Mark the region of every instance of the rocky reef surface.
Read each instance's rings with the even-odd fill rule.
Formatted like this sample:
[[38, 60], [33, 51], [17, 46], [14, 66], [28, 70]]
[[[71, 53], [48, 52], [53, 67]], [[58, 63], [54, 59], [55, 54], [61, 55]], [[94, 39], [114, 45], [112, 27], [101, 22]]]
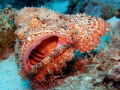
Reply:
[[15, 9], [11, 7], [13, 6], [8, 5], [7, 7], [2, 10], [0, 10], [0, 60], [5, 59], [8, 57], [9, 57], [10, 53], [12, 53], [14, 50], [15, 39], [15, 35], [14, 32], [16, 28], [14, 23], [13, 20], [13, 16], [14, 16], [16, 11], [18, 10]]

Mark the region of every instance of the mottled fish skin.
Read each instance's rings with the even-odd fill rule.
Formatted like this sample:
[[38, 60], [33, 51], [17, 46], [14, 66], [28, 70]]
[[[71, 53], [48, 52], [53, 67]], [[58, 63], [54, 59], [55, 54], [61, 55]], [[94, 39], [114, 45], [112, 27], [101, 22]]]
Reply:
[[[31, 84], [35, 83], [36, 85], [37, 83], [37, 87], [42, 87], [42, 83], [40, 86], [39, 83], [46, 82], [46, 78], [47, 74], [60, 73], [63, 66], [66, 66], [66, 62], [68, 62], [74, 58], [74, 54], [76, 49], [77, 49], [82, 53], [89, 52], [99, 46], [99, 44], [101, 41], [101, 37], [108, 34], [106, 33], [111, 30], [108, 29], [111, 27], [110, 24], [100, 18], [93, 17], [85, 15], [86, 14], [67, 15], [58, 13], [52, 10], [51, 10], [44, 8], [26, 7], [20, 10], [15, 18], [15, 23], [17, 27], [17, 29], [15, 33], [17, 36], [15, 48], [16, 59], [16, 63], [20, 66], [19, 73], [23, 78], [29, 78], [33, 81]], [[46, 49], [49, 52], [44, 53]], [[44, 47], [44, 45], [46, 45], [44, 49], [40, 47]], [[47, 47], [46, 43], [49, 43]], [[56, 45], [56, 49], [54, 49], [55, 47]], [[51, 38], [52, 40], [48, 39]], [[51, 41], [53, 40], [54, 42]]]

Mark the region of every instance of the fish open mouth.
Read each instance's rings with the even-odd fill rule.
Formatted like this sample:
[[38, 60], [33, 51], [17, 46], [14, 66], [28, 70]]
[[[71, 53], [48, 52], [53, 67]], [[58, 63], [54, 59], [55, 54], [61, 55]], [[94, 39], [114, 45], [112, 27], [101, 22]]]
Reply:
[[[73, 41], [68, 38], [64, 35], [57, 34], [53, 33], [47, 33], [49, 34], [35, 35], [35, 33], [33, 37], [33, 35], [29, 37], [28, 37], [21, 50], [22, 54], [22, 58], [25, 71], [28, 73], [30, 72], [32, 68], [43, 60], [49, 57], [50, 57], [52, 53], [56, 53], [56, 51], [59, 51], [60, 53], [61, 46], [66, 47], [65, 51], [69, 45], [73, 43]], [[55, 55], [52, 55], [53, 56], [55, 57]], [[62, 49], [64, 49], [63, 47]]]
[[51, 51], [52, 53], [55, 49], [63, 44], [66, 44], [64, 42], [62, 43], [63, 42], [59, 43], [61, 42], [57, 39], [60, 39], [56, 36], [51, 36], [47, 38], [41, 41], [42, 42], [38, 44], [32, 51], [29, 56], [29, 62], [31, 65], [35, 65], [42, 61], [42, 59], [43, 59], [51, 54]]

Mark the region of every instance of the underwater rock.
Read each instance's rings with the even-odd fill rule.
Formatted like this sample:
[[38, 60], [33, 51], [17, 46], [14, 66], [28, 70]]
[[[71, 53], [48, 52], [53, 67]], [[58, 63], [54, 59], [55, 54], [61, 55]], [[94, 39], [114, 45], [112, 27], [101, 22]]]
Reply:
[[38, 0], [39, 4], [44, 4], [48, 2], [49, 1], [51, 0]]
[[78, 4], [79, 0], [69, 0], [68, 9], [66, 13], [71, 14], [72, 14], [74, 9], [77, 4]]
[[[84, 12], [86, 14], [92, 16], [101, 18], [101, 15], [103, 12], [102, 12], [102, 6], [106, 6], [106, 5], [113, 5], [116, 11], [117, 8], [119, 8], [119, 3], [120, 3], [120, 1], [119, 0], [89, 0], [89, 2], [88, 3], [87, 6], [84, 8]], [[106, 10], [107, 11], [106, 14], [109, 12], [108, 17], [107, 17], [107, 15], [106, 15], [106, 18], [111, 18], [111, 16], [114, 16], [112, 11], [110, 11], [110, 8], [108, 9], [108, 11]], [[104, 9], [105, 12], [105, 9]], [[105, 13], [104, 16], [105, 16]], [[111, 9], [112, 10], [112, 9]], [[110, 14], [110, 15], [109, 15]]]
[[116, 10], [115, 15], [117, 18], [120, 18], [120, 8]]
[[[58, 85], [60, 85], [57, 83], [60, 79], [65, 77], [67, 75], [63, 75], [64, 70], [67, 65], [74, 57], [75, 50], [77, 49], [82, 53], [89, 52], [92, 50], [96, 49], [101, 41], [101, 37], [108, 34], [106, 33], [111, 30], [108, 29], [110, 28], [110, 24], [99, 18], [88, 16], [84, 14], [68, 15], [58, 13], [52, 10], [51, 10], [44, 8], [25, 7], [19, 11], [15, 18], [15, 23], [17, 27], [17, 29], [15, 32], [16, 36], [17, 35], [15, 48], [16, 62], [20, 69], [19, 70], [19, 75], [20, 75], [24, 78], [30, 79], [31, 80], [31, 84], [33, 89], [40, 89], [42, 90], [57, 86]], [[74, 66], [76, 66], [78, 70], [82, 71], [82, 72], [86, 70], [86, 68], [81, 66], [80, 68], [85, 70], [80, 70], [78, 67], [79, 64], [75, 63]], [[87, 62], [83, 63], [81, 64], [83, 65], [88, 65], [90, 61]], [[80, 63], [83, 61], [79, 60], [77, 61]]]
[[110, 5], [106, 4], [108, 5], [104, 5], [102, 6], [102, 10], [101, 17], [105, 20], [107, 20], [111, 18], [115, 15], [115, 9], [114, 5]]
[[88, 4], [88, 0], [70, 0], [69, 2], [68, 9], [66, 13], [71, 14], [75, 14], [84, 12], [84, 7]]
[[120, 62], [118, 62], [118, 65], [114, 65], [109, 71], [108, 73], [108, 77], [114, 81], [118, 81], [116, 82], [120, 81]]
[[14, 33], [15, 29], [16, 29], [14, 24], [12, 18], [15, 14], [15, 13], [17, 10], [13, 8], [11, 7], [13, 6], [8, 5], [10, 6], [6, 6], [6, 9], [5, 7], [2, 11], [1, 9], [0, 16], [0, 60], [5, 59], [8, 57], [9, 57], [10, 53], [14, 51], [15, 38], [15, 34]]
[[[120, 26], [118, 26], [120, 22], [120, 18], [116, 18], [116, 16], [113, 17], [106, 21], [109, 22], [111, 24], [112, 28], [114, 28], [116, 31], [115, 27], [120, 27]], [[113, 31], [114, 33], [114, 30]]]

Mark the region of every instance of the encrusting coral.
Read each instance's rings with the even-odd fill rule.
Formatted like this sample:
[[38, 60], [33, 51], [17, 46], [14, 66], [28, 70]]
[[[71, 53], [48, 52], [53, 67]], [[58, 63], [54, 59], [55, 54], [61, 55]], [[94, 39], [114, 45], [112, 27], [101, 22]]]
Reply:
[[14, 32], [16, 28], [15, 27], [15, 26], [12, 19], [11, 21], [11, 19], [14, 15], [16, 11], [17, 10], [11, 7], [13, 6], [6, 6], [6, 8], [4, 8], [4, 9], [0, 11], [0, 60], [5, 59], [10, 55], [10, 53], [14, 51], [15, 37], [15, 36]]
[[118, 25], [114, 25], [116, 26], [112, 28], [113, 37], [111, 37], [111, 41], [112, 42], [108, 43], [108, 47], [109, 51], [108, 49], [110, 56], [110, 57], [112, 60], [113, 61], [111, 66], [110, 70], [109, 70], [107, 75], [109, 79], [113, 80], [113, 81], [118, 83], [119, 81], [120, 83], [120, 22], [119, 20], [116, 24]]
[[[77, 49], [82, 53], [89, 52], [92, 50], [96, 49], [101, 41], [101, 37], [108, 34], [106, 33], [111, 30], [108, 29], [110, 28], [110, 24], [99, 18], [88, 16], [84, 14], [68, 15], [61, 14], [51, 10], [44, 8], [25, 7], [19, 11], [15, 18], [15, 23], [17, 27], [17, 29], [14, 33], [19, 37], [16, 39], [15, 52], [16, 58], [16, 62], [19, 66], [20, 67], [19, 72], [19, 76], [20, 74], [23, 78], [27, 78], [31, 80], [31, 84], [33, 89], [37, 89], [42, 90], [50, 88], [57, 85], [58, 85], [59, 78], [60, 79], [66, 76], [64, 73], [66, 67], [71, 60], [73, 60], [75, 51]], [[87, 62], [82, 62], [83, 59], [78, 59], [78, 63], [82, 63], [79, 69], [79, 65], [75, 62], [73, 66], [76, 68], [81, 72], [82, 72], [86, 71], [86, 68], [87, 67], [82, 67], [82, 65], [86, 65], [87, 66], [90, 62], [90, 60], [86, 61]], [[80, 68], [85, 69], [85, 70], [82, 71]]]
[[117, 18], [120, 18], [120, 8], [116, 10], [115, 14]]
[[115, 15], [115, 9], [114, 5], [110, 5], [106, 4], [108, 5], [103, 5], [102, 7], [102, 11], [101, 16], [104, 20], [108, 20], [109, 19]]

